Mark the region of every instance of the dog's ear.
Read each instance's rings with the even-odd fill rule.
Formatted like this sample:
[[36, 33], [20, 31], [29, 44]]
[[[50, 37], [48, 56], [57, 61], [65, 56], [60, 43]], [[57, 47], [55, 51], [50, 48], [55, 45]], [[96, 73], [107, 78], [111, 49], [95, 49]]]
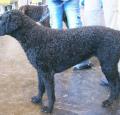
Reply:
[[22, 20], [21, 16], [19, 12], [18, 13], [16, 12], [17, 13], [12, 12], [10, 13], [6, 16], [6, 33], [8, 33], [8, 34], [14, 31], [19, 28], [22, 24]]

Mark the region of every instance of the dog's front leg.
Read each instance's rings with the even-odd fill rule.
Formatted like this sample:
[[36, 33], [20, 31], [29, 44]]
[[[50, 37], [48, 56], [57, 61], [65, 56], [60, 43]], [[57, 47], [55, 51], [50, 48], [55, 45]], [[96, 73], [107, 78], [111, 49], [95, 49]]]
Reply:
[[46, 73], [46, 76], [43, 78], [44, 80], [45, 87], [47, 92], [48, 98], [48, 107], [44, 106], [42, 109], [42, 112], [51, 113], [52, 112], [55, 100], [55, 96], [54, 85], [54, 73], [52, 72], [50, 73]]
[[45, 77], [45, 75], [42, 71], [38, 70], [38, 95], [37, 96], [33, 96], [32, 98], [32, 102], [35, 104], [42, 104], [42, 98], [45, 91], [45, 85], [44, 87], [43, 77]]

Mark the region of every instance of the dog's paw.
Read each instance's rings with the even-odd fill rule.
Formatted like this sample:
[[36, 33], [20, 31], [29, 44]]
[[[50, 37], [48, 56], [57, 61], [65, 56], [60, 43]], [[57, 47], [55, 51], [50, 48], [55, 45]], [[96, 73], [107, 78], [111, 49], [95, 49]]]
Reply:
[[41, 112], [47, 113], [51, 113], [53, 111], [46, 106], [43, 106], [41, 110]]
[[31, 98], [31, 102], [35, 104], [42, 104], [42, 102], [40, 98], [41, 97], [35, 96], [34, 96]]
[[107, 107], [111, 106], [113, 102], [109, 100], [104, 100], [106, 101], [103, 101], [102, 105], [103, 107]]

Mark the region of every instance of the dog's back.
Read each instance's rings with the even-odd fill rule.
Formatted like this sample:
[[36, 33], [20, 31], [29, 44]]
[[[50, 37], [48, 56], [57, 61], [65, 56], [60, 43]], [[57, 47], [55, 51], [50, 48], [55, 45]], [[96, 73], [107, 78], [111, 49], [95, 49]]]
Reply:
[[[86, 27], [75, 29], [65, 30], [67, 31], [61, 30], [55, 30], [43, 27], [40, 27], [40, 30], [38, 31], [45, 30], [44, 32], [40, 33], [40, 35], [43, 34], [45, 46], [44, 49], [45, 56], [44, 54], [43, 56], [39, 51], [38, 56], [39, 54], [42, 59], [42, 55], [45, 63], [53, 63], [53, 66], [56, 72], [60, 72], [86, 59], [92, 57], [90, 56], [95, 56], [101, 59], [100, 60], [104, 59], [105, 55], [109, 57], [110, 56], [109, 53], [112, 52], [111, 55], [113, 55], [115, 54], [114, 58], [118, 55], [119, 58], [119, 53], [116, 53], [120, 51], [120, 32], [109, 28], [108, 28], [96, 26], [93, 27]], [[40, 44], [41, 42], [42, 41], [34, 40], [38, 42], [35, 44]], [[33, 38], [36, 39], [38, 38]]]

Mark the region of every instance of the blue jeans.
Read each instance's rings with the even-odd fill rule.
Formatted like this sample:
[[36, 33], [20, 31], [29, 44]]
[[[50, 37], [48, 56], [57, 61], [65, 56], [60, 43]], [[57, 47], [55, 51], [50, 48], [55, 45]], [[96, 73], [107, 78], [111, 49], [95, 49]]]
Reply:
[[63, 17], [63, 11], [65, 11], [67, 18], [67, 20], [69, 28], [77, 28], [82, 26], [82, 24], [80, 16], [80, 11], [79, 0], [69, 0], [64, 2], [61, 0], [55, 0], [57, 1], [52, 0], [48, 0], [47, 2], [50, 13], [50, 22], [51, 28], [59, 29], [63, 29], [63, 21], [62, 23]]

